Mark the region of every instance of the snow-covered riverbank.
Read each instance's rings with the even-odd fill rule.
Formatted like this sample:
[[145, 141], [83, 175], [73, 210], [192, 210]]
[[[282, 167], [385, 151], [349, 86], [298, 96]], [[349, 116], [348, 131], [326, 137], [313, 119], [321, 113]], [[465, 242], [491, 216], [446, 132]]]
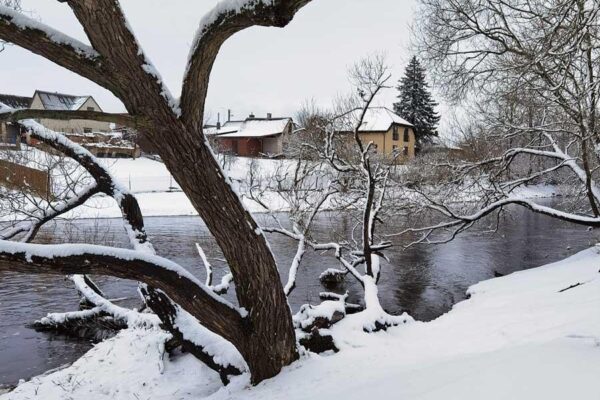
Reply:
[[[163, 163], [149, 158], [142, 157], [137, 159], [115, 158], [99, 158], [100, 163], [107, 167], [119, 183], [135, 194], [142, 211], [145, 217], [174, 216], [196, 216], [197, 212]], [[296, 161], [285, 159], [263, 159], [229, 156], [225, 159], [220, 159], [224, 172], [231, 178], [233, 186], [238, 190], [247, 209], [254, 213], [266, 212], [262, 206], [245, 196], [248, 172], [252, 169], [255, 177], [262, 179], [264, 183], [271, 181], [275, 173], [292, 172]], [[121, 211], [113, 199], [102, 194], [98, 194], [87, 201], [84, 205], [64, 216], [68, 218], [121, 218]], [[21, 151], [7, 153], [2, 156], [31, 167], [44, 169], [50, 163], [59, 161], [57, 157], [34, 148], [27, 147]], [[542, 198], [553, 197], [561, 194], [560, 188], [544, 185], [519, 187], [513, 194], [525, 198]], [[266, 191], [263, 199], [272, 210], [287, 211], [289, 206], [278, 193]], [[480, 197], [481, 193], [473, 192], [471, 188], [460, 192], [460, 197], [455, 201], [468, 202]], [[52, 174], [52, 181], [60, 187], [64, 186], [64, 177], [59, 171]], [[336, 209], [335, 205], [324, 204], [322, 209]], [[407, 196], [402, 189], [396, 196]], [[74, 171], [79, 168], [74, 163], [70, 168]], [[393, 195], [394, 190], [390, 190], [388, 195]], [[4, 215], [3, 219], [12, 218]]]
[[[132, 159], [105, 159], [99, 161], [108, 167], [117, 180], [135, 194], [145, 217], [168, 216], [186, 216], [197, 215], [196, 211], [186, 196], [173, 179], [163, 163], [146, 158]], [[265, 212], [265, 209], [254, 201], [244, 196], [244, 184], [249, 170], [253, 168], [256, 175], [267, 180], [277, 171], [291, 171], [294, 166], [295, 160], [256, 159], [240, 157], [229, 157], [223, 167], [225, 172], [232, 180], [234, 185], [242, 196], [246, 208], [255, 213]], [[96, 195], [83, 206], [68, 214], [68, 218], [120, 218], [122, 213], [112, 198], [102, 195]], [[514, 193], [525, 198], [538, 198], [553, 197], [561, 192], [553, 186], [535, 185], [520, 188]], [[278, 194], [266, 192], [265, 199], [273, 210], [286, 211], [289, 206], [285, 202]], [[35, 149], [29, 149], [30, 153], [37, 154]], [[466, 196], [462, 201], [469, 201], [470, 197]], [[328, 209], [326, 204], [322, 209]]]
[[362, 399], [366, 398], [441, 399], [545, 399], [599, 399], [600, 394], [600, 249], [595, 247], [553, 264], [482, 282], [469, 288], [471, 298], [458, 304], [448, 313], [429, 323], [416, 322], [374, 334], [366, 334], [355, 328], [359, 315], [349, 316], [332, 329], [341, 350], [338, 354], [305, 356], [276, 377], [251, 388], [246, 376], [239, 377], [223, 389], [217, 376], [189, 355], [169, 359], [162, 351], [163, 332], [127, 330], [114, 338], [98, 345], [70, 367], [19, 385], [16, 390], [0, 398], [15, 400], [36, 398], [51, 399], [199, 399], [283, 399], [290, 400], [324, 398]]

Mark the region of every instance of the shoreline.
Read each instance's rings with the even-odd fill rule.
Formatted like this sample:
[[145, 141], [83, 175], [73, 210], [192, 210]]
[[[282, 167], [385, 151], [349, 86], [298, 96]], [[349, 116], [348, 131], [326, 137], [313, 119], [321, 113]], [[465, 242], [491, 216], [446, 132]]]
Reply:
[[[249, 385], [247, 374], [234, 378], [229, 386], [223, 387], [217, 375], [191, 356], [163, 357], [158, 345], [165, 335], [159, 331], [124, 330], [113, 338], [100, 343], [68, 367], [32, 378], [0, 399], [23, 400], [36, 394], [47, 400], [64, 398], [68, 393], [73, 399], [86, 399], [89, 393], [96, 393], [99, 399], [129, 398], [135, 393], [144, 398], [219, 399], [278, 399], [297, 400], [318, 397], [340, 396], [350, 400], [358, 400], [368, 395], [383, 398], [392, 393], [399, 398], [442, 399], [452, 398], [473, 399], [564, 399], [567, 394], [579, 399], [595, 399], [600, 390], [597, 377], [600, 373], [600, 315], [596, 312], [600, 306], [600, 246], [593, 246], [560, 261], [480, 282], [468, 288], [469, 298], [455, 304], [449, 312], [429, 322], [414, 322], [374, 334], [366, 334], [361, 330], [361, 313], [348, 316], [330, 329], [342, 351], [331, 355], [308, 354], [282, 371], [279, 375], [254, 387]], [[342, 371], [351, 372], [349, 365], [363, 365], [363, 373], [348, 380]], [[79, 379], [76, 385], [69, 379], [76, 374]]]

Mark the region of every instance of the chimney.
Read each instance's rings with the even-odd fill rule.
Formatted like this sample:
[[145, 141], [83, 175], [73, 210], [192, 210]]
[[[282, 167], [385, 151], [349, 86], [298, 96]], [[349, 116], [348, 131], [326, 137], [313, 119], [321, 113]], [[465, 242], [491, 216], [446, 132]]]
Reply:
[[254, 119], [255, 117], [255, 115], [251, 112], [249, 116], [250, 119]]
[[267, 113], [267, 120], [271, 120], [272, 118], [272, 113]]
[[216, 128], [217, 126], [217, 130], [220, 130], [221, 129], [221, 125], [220, 121], [217, 121]]
[[228, 113], [227, 122], [230, 122], [231, 120], [232, 112], [231, 114], [231, 109], [228, 109], [227, 111]]

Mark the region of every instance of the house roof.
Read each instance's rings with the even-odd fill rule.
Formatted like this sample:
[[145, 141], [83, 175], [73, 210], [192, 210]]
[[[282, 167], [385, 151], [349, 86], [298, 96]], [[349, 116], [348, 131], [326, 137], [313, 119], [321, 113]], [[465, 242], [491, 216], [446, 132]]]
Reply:
[[38, 95], [43, 105], [45, 110], [56, 110], [75, 111], [80, 109], [87, 100], [91, 98], [91, 96], [80, 96], [58, 93], [46, 92], [37, 90], [34, 94]]
[[[359, 129], [360, 132], [369, 132], [374, 131], [378, 132], [383, 131], [388, 131], [391, 125], [395, 123], [396, 124], [410, 127], [414, 126], [394, 112], [385, 107], [373, 107], [368, 109], [363, 119], [363, 123]], [[355, 117], [357, 123], [360, 117], [360, 113], [361, 112], [357, 111]]]
[[4, 94], [0, 94], [0, 109], [6, 108], [17, 109], [23, 109], [29, 107], [32, 99], [31, 97], [27, 97]]
[[[237, 131], [230, 133], [219, 134], [218, 138], [234, 138], [257, 137], [264, 137], [275, 136], [283, 133], [287, 125], [291, 122], [291, 118], [254, 119], [249, 118], [241, 123]], [[223, 131], [225, 127], [226, 123], [220, 130]], [[235, 126], [230, 126], [232, 130]]]
[[241, 125], [246, 121], [227, 121], [222, 125], [220, 129], [218, 129], [214, 126], [204, 128], [204, 135], [220, 135], [237, 132]]

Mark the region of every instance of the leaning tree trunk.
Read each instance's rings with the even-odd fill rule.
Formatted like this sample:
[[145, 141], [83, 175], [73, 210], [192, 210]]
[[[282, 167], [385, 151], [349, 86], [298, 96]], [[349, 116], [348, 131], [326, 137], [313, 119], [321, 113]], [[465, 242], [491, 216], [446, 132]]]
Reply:
[[239, 340], [245, 344], [238, 347], [250, 367], [254, 382], [276, 375], [284, 365], [288, 365], [297, 358], [295, 336], [287, 299], [282, 288], [276, 264], [265, 237], [253, 218], [244, 207], [238, 196], [223, 175], [219, 166], [201, 133], [179, 129], [177, 135], [170, 135], [173, 140], [166, 142], [154, 140], [158, 135], [148, 135], [171, 173], [200, 215], [218, 244], [227, 260], [233, 275], [239, 305], [248, 311], [249, 325], [244, 337]]

